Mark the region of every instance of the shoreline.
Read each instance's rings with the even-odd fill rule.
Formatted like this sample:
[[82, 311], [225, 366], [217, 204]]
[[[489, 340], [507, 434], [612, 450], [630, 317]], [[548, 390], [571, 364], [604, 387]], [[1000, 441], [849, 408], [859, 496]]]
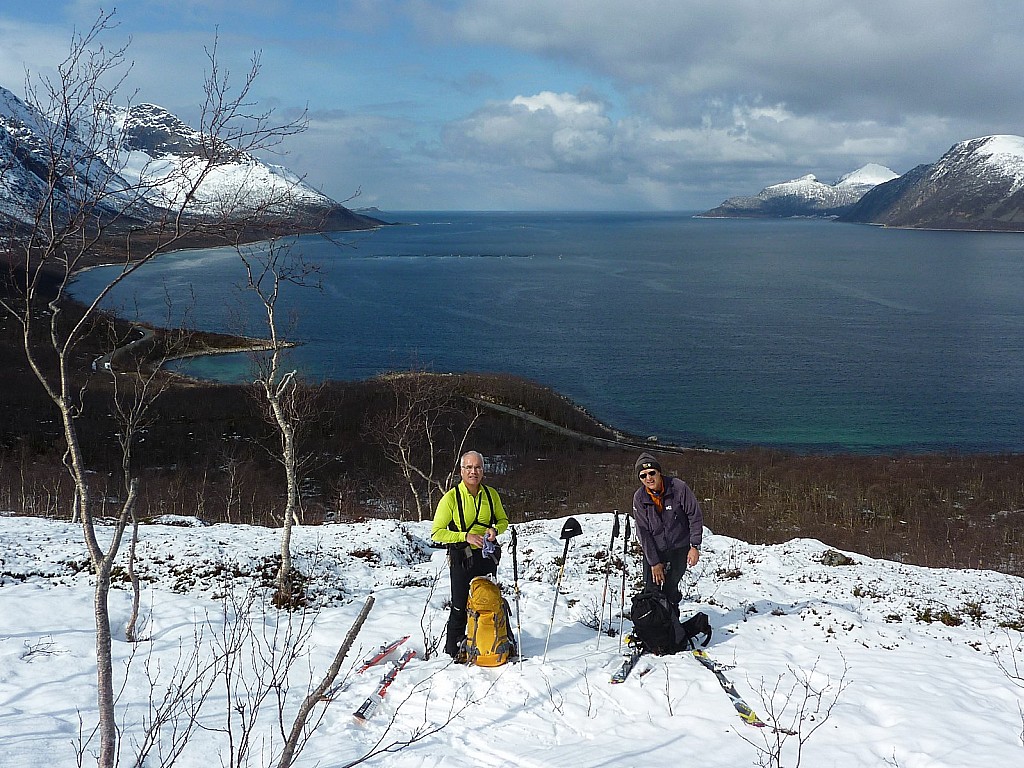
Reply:
[[[232, 354], [242, 354], [256, 352], [270, 351], [275, 347], [271, 341], [254, 337], [237, 336], [232, 338], [239, 340], [240, 344], [234, 347], [221, 347], [210, 349], [201, 349], [191, 350], [161, 358], [160, 367], [169, 362]], [[174, 372], [174, 375], [212, 385], [227, 384], [227, 382], [194, 378]], [[285, 342], [278, 345], [280, 349], [292, 348], [300, 346], [300, 342]], [[198, 331], [194, 333], [201, 335], [208, 332]], [[156, 329], [166, 331], [167, 329]]]
[[[228, 334], [202, 330], [188, 331], [191, 342], [199, 341], [199, 346], [192, 348], [190, 344], [184, 351], [156, 359], [144, 356], [144, 363], [155, 366], [158, 370], [183, 382], [207, 385], [230, 385], [229, 383], [191, 377], [184, 374], [165, 370], [164, 365], [169, 362], [231, 354], [241, 354], [268, 351], [274, 347], [269, 339]], [[223, 233], [212, 233], [205, 235], [195, 235], [182, 247], [157, 254], [153, 260], [169, 255], [208, 250], [212, 248], [232, 248], [244, 245], [253, 245], [268, 241], [267, 232], [246, 229], [246, 233], [230, 242], [224, 242]], [[174, 334], [183, 332], [182, 328], [173, 328], [134, 321], [113, 314], [115, 321], [149, 331], [152, 337], [162, 340]], [[121, 266], [127, 262], [114, 258], [104, 259], [99, 255], [97, 261], [75, 269], [68, 277], [67, 288], [81, 275], [96, 269]], [[335, 232], [364, 231], [387, 226], [387, 222], [380, 222], [376, 226], [346, 230], [319, 230], [299, 225], [282, 237], [299, 237], [312, 234], [328, 236]], [[121, 353], [141, 343], [143, 339], [118, 347], [103, 355], [110, 363]], [[83, 302], [66, 293], [64, 299], [69, 305], [81, 308], [86, 306]], [[300, 346], [301, 342], [283, 342], [281, 348], [292, 348]], [[225, 346], [210, 346], [208, 342], [217, 339], [225, 339]], [[98, 360], [93, 363], [94, 370]]]
[[[566, 397], [570, 403], [612, 433], [626, 437], [622, 442], [648, 450], [668, 452], [702, 450], [718, 452], [732, 452], [760, 448], [799, 455], [834, 456], [852, 454], [866, 456], [943, 455], [990, 456], [1018, 456], [1024, 454], [1024, 450], [1007, 449], [965, 450], [958, 446], [912, 447], [902, 446], [861, 449], [837, 443], [801, 446], [767, 443], [718, 443], [714, 440], [703, 439], [687, 444], [646, 441], [639, 435], [630, 435], [627, 431], [605, 424], [591, 415], [588, 409]], [[197, 360], [201, 358], [266, 351], [270, 348], [269, 340], [200, 330], [192, 333], [193, 339], [183, 351], [159, 359], [153, 358], [150, 362], [162, 368], [167, 363], [184, 360]], [[232, 386], [235, 382], [193, 376], [180, 372], [167, 370], [167, 374], [185, 382], [210, 386]], [[210, 243], [196, 243], [160, 255], [188, 252], [223, 246], [223, 240], [210, 235]], [[75, 272], [84, 272], [100, 266], [116, 266], [121, 262], [108, 260], [103, 263], [92, 264]], [[150, 326], [160, 334], [174, 334], [178, 329]], [[372, 379], [323, 379], [326, 382], [368, 381]], [[302, 346], [302, 342], [293, 342], [286, 345], [291, 348]], [[299, 231], [294, 236], [316, 233]], [[248, 242], [261, 242], [258, 237]], [[82, 305], [70, 297], [68, 301]], [[131, 322], [119, 317], [120, 322]]]
[[[472, 446], [490, 455], [521, 457], [499, 480], [520, 521], [623, 508], [636, 489], [632, 466], [641, 449], [658, 455], [667, 474], [683, 478], [698, 493], [710, 528], [748, 541], [778, 542], [814, 537], [842, 550], [935, 567], [986, 568], [1018, 573], [1024, 558], [1022, 487], [1024, 454], [944, 451], [805, 454], [761, 444], [714, 449], [649, 441], [609, 427], [557, 390], [523, 378], [493, 373], [455, 374], [453, 395], [460, 398], [476, 394], [491, 401], [472, 438]], [[165, 388], [137, 447], [136, 468], [145, 479], [139, 499], [140, 514], [198, 514], [213, 522], [245, 520], [255, 525], [278, 525], [284, 479], [272, 452], [266, 422], [246, 385], [193, 381], [168, 371]], [[311, 526], [329, 520], [361, 520], [378, 515], [417, 514], [402, 503], [400, 474], [365, 436], [366, 418], [387, 409], [386, 382], [364, 378], [350, 381], [332, 379], [316, 387], [315, 420], [304, 436], [309, 455], [323, 458], [309, 467], [310, 493], [303, 503]], [[26, 367], [15, 322], [0, 322], [0, 342], [9, 359], [0, 370], [0, 482], [15, 504], [41, 503], [23, 494], [41, 488], [45, 503], [66, 475], [51, 403]], [[73, 373], [78, 384], [93, 378], [84, 409], [97, 481], [118, 477], [121, 457], [115, 438], [118, 430], [108, 407], [114, 378], [88, 372], [93, 356], [109, 351], [106, 335], [86, 338]], [[175, 333], [165, 329], [167, 348], [188, 357], [244, 352], [247, 347], [265, 347], [265, 340], [196, 334], [187, 350], [174, 350]], [[129, 322], [117, 319], [118, 339], [138, 339]], [[127, 354], [160, 352], [144, 345]], [[389, 507], [379, 505], [385, 488]]]

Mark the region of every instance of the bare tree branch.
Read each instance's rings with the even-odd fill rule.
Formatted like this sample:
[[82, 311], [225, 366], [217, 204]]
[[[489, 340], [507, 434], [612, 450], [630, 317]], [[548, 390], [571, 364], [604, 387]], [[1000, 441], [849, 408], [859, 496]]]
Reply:
[[467, 414], [460, 406], [450, 378], [419, 371], [407, 373], [391, 373], [382, 377], [391, 397], [391, 406], [367, 422], [363, 430], [369, 438], [380, 445], [386, 457], [399, 468], [415, 505], [418, 520], [423, 520], [432, 514], [435, 504], [451, 485], [468, 437], [481, 413], [480, 407], [472, 403]]
[[[101, 12], [88, 32], [73, 34], [67, 57], [57, 66], [54, 78], [27, 76], [26, 99], [31, 115], [43, 133], [2, 131], [36, 164], [39, 193], [20, 212], [14, 235], [5, 242], [15, 264], [13, 296], [0, 299], [0, 309], [19, 325], [26, 362], [58, 413], [65, 445], [65, 463], [74, 487], [73, 515], [82, 525], [83, 538], [96, 576], [95, 611], [100, 768], [114, 768], [118, 747], [108, 601], [111, 571], [136, 500], [137, 480], [131, 477], [129, 454], [123, 465], [127, 493], [108, 545], [104, 548], [97, 539], [89, 457], [85, 455], [78, 422], [84, 407], [83, 394], [91, 380], [79, 371], [79, 349], [101, 315], [100, 307], [111, 291], [153, 258], [179, 245], [187, 235], [243, 226], [237, 198], [200, 212], [194, 211], [200, 186], [218, 164], [240, 152], [272, 145], [304, 127], [303, 120], [276, 125], [269, 113], [253, 113], [249, 94], [260, 68], [257, 55], [239, 90], [235, 90], [217, 64], [216, 47], [208, 52], [211, 69], [206, 82], [201, 131], [204, 152], [190, 164], [169, 172], [144, 172], [133, 182], [120, 173], [118, 148], [125, 145], [125, 124], [112, 118], [115, 101], [130, 69], [126, 57], [127, 45], [106, 49], [100, 38], [116, 27], [112, 13]], [[110, 259], [115, 239], [120, 247], [119, 270], [80, 311], [69, 313], [66, 300], [71, 279], [81, 267]], [[156, 208], [169, 184], [178, 190], [176, 206]], [[290, 201], [285, 189], [276, 201], [266, 200], [264, 210], [282, 212]], [[143, 211], [155, 223], [141, 226]], [[132, 423], [142, 414], [125, 412]]]

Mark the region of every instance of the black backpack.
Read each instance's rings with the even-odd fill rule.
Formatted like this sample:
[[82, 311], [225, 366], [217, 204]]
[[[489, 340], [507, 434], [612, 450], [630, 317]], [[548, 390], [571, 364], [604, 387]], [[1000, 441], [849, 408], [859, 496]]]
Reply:
[[639, 640], [646, 652], [656, 655], [668, 655], [696, 646], [697, 636], [704, 635], [701, 645], [706, 646], [710, 641], [712, 632], [708, 615], [700, 611], [681, 625], [678, 620], [676, 611], [671, 606], [661, 590], [644, 590], [637, 594], [632, 601], [630, 617], [633, 624], [633, 635]]
[[682, 623], [683, 633], [683, 647], [688, 650], [696, 648], [698, 636], [703, 635], [704, 637], [700, 645], [705, 648], [710, 642], [712, 635], [712, 629], [710, 624], [710, 620], [707, 614], [703, 612], [698, 612], [686, 621]]
[[633, 634], [647, 652], [657, 655], [673, 654], [678, 650], [681, 637], [681, 630], [676, 613], [660, 590], [644, 590], [633, 597], [630, 615], [633, 626]]

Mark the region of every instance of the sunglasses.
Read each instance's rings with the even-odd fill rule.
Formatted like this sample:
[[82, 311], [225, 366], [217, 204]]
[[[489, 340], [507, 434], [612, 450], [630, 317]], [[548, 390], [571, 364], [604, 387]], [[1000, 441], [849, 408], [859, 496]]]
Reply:
[[639, 479], [645, 479], [657, 476], [658, 473], [657, 470], [650, 470], [648, 471], [639, 473]]

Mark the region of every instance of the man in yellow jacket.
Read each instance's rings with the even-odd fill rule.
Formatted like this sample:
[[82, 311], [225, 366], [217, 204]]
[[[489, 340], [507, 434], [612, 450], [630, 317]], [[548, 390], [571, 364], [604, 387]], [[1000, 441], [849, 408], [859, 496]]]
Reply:
[[451, 593], [451, 605], [446, 637], [445, 651], [456, 660], [459, 656], [461, 642], [465, 637], [467, 618], [466, 609], [470, 581], [477, 576], [496, 574], [497, 559], [484, 556], [485, 542], [494, 542], [508, 528], [508, 520], [497, 491], [483, 484], [484, 460], [480, 452], [470, 451], [462, 456], [460, 462], [461, 482], [440, 499], [433, 519], [432, 539], [448, 547]]

